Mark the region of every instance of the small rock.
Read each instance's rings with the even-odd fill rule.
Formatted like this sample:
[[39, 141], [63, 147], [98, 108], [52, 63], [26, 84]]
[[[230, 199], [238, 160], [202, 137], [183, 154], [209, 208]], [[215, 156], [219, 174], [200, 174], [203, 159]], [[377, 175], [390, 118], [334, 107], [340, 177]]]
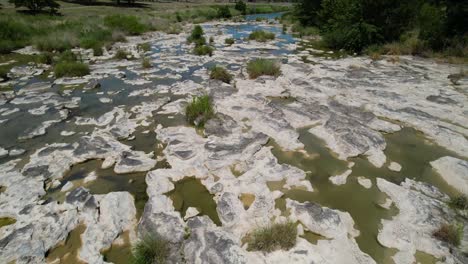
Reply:
[[99, 101], [102, 103], [108, 103], [112, 102], [112, 99], [105, 97], [101, 97], [103, 98], [99, 98]]
[[339, 175], [333, 176], [328, 179], [334, 184], [337, 185], [342, 185], [346, 183], [347, 178], [352, 172], [352, 170], [346, 170], [345, 172]]
[[89, 90], [96, 89], [101, 87], [100, 83], [95, 79], [93, 79], [89, 81], [83, 88], [85, 90]]
[[51, 188], [55, 188], [59, 186], [61, 183], [59, 180], [54, 180], [53, 182], [52, 180], [51, 187]]
[[8, 156], [9, 152], [5, 149], [0, 147], [0, 158], [2, 158]]
[[189, 207], [186, 211], [186, 213], [184, 217], [184, 220], [186, 220], [193, 217], [198, 215], [200, 212], [194, 207]]
[[63, 131], [59, 134], [62, 136], [70, 136], [75, 134], [77, 132], [71, 131]]
[[23, 149], [11, 149], [9, 152], [9, 156], [13, 157], [14, 156], [18, 156], [23, 154], [24, 152], [25, 154], [25, 150]]
[[93, 181], [97, 179], [97, 175], [95, 171], [94, 171], [90, 173], [84, 178], [84, 183], [87, 183]]
[[391, 162], [388, 167], [391, 170], [396, 172], [400, 172], [402, 168], [403, 167], [399, 164], [395, 162]]
[[390, 209], [391, 206], [393, 202], [391, 199], [387, 198], [386, 198], [385, 202], [383, 204], [379, 204], [379, 206], [385, 209]]
[[371, 180], [368, 179], [364, 177], [361, 176], [357, 178], [358, 183], [365, 188], [368, 189], [372, 187], [372, 183]]
[[69, 181], [70, 182], [68, 182], [62, 187], [61, 192], [66, 192], [72, 189], [74, 185], [73, 184], [73, 183]]

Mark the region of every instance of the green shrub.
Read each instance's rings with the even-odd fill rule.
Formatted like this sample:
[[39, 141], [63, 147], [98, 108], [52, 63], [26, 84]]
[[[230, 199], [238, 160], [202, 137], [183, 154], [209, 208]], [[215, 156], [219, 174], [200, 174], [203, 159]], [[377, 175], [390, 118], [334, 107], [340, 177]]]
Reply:
[[446, 224], [442, 224], [437, 230], [433, 232], [433, 236], [438, 239], [453, 245], [454, 246], [459, 246], [461, 241], [461, 238], [463, 234], [463, 226], [461, 225]]
[[209, 41], [209, 42], [211, 46], [214, 42], [214, 37], [212, 36], [210, 36]]
[[77, 56], [72, 51], [68, 50], [63, 52], [59, 55], [58, 60], [60, 62], [73, 62], [77, 61]]
[[253, 79], [263, 75], [268, 75], [278, 77], [281, 73], [280, 66], [276, 61], [267, 59], [258, 58], [253, 60], [249, 61], [247, 65], [247, 72], [249, 73], [249, 77]]
[[102, 56], [103, 54], [103, 47], [101, 45], [97, 44], [95, 46], [91, 47], [93, 50], [93, 55], [96, 56]]
[[235, 5], [235, 9], [241, 12], [242, 15], [246, 15], [247, 11], [247, 7], [246, 3], [241, 0], [239, 1], [237, 1]]
[[8, 78], [8, 76], [7, 76], [10, 70], [10, 69], [4, 66], [0, 66], [0, 78], [5, 79], [3, 80], [7, 80]]
[[130, 54], [124, 50], [120, 49], [119, 48], [114, 56], [115, 59], [122, 60], [127, 59], [127, 58]]
[[214, 111], [210, 96], [206, 95], [202, 96], [198, 96], [193, 98], [191, 103], [188, 104], [185, 110], [186, 114], [186, 118], [189, 123], [198, 127], [204, 127], [204, 123], [214, 116]]
[[63, 77], [71, 77], [84, 76], [90, 73], [89, 67], [85, 64], [80, 62], [64, 61], [56, 64], [54, 68], [54, 72], [56, 77], [58, 78]]
[[176, 12], [176, 21], [178, 22], [182, 22], [183, 19], [182, 18], [179, 12]]
[[195, 55], [202, 56], [207, 55], [212, 56], [213, 54], [214, 49], [210, 46], [206, 45], [198, 45], [194, 48], [193, 52]]
[[228, 84], [231, 82], [233, 78], [231, 74], [224, 68], [220, 66], [216, 66], [210, 69], [210, 79], [220, 80], [221, 81]]
[[190, 36], [187, 38], [187, 42], [190, 43], [194, 43], [197, 45], [203, 45], [207, 42], [206, 41], [204, 37], [203, 38], [204, 32], [202, 28], [200, 25], [196, 25], [193, 29]]
[[52, 51], [62, 52], [70, 49], [78, 45], [78, 41], [75, 35], [71, 32], [66, 33], [64, 32], [56, 32], [49, 34], [35, 38], [34, 41], [35, 46], [41, 51], [54, 52]]
[[37, 56], [36, 60], [38, 63], [51, 65], [53, 62], [53, 54], [49, 52], [43, 52]]
[[225, 44], [230, 45], [234, 44], [235, 42], [236, 41], [232, 38], [229, 38], [225, 39]]
[[232, 16], [229, 6], [225, 5], [225, 6], [218, 7], [218, 9], [217, 14], [218, 18], [224, 18], [228, 19], [232, 17]]
[[420, 30], [420, 38], [428, 43], [429, 46], [434, 49], [439, 50], [443, 47], [444, 43], [443, 41], [445, 36], [444, 34], [445, 26], [445, 15], [444, 11], [440, 7], [425, 3], [421, 8], [418, 20], [419, 20]]
[[142, 63], [142, 67], [148, 69], [146, 68], [151, 68], [152, 66], [150, 59], [145, 57], [144, 59], [143, 57]]
[[275, 34], [271, 32], [267, 32], [262, 30], [254, 30], [249, 36], [249, 40], [255, 40], [259, 42], [265, 42], [269, 40], [273, 40], [275, 38]]
[[104, 24], [110, 28], [120, 30], [128, 34], [133, 35], [139, 35], [143, 33], [149, 29], [143, 24], [141, 23], [140, 22], [136, 16], [128, 15], [122, 15], [116, 14], [114, 15], [109, 15], [104, 18]]
[[3, 16], [3, 14], [0, 18], [0, 53], [7, 53], [11, 51], [22, 47], [27, 39], [32, 33], [30, 27], [23, 23], [16, 21], [11, 17]]
[[450, 206], [457, 209], [464, 210], [468, 209], [468, 199], [467, 197], [463, 195], [461, 195], [451, 198], [450, 202], [449, 203]]
[[150, 51], [151, 49], [151, 45], [148, 43], [143, 43], [138, 45], [138, 49], [143, 51], [144, 52]]
[[288, 250], [293, 247], [296, 243], [297, 231], [296, 225], [292, 222], [289, 221], [284, 223], [278, 223], [265, 227], [257, 229], [247, 235], [248, 251], [255, 251], [270, 252], [281, 249], [284, 250]]
[[165, 264], [170, 252], [169, 242], [163, 238], [159, 236], [153, 236], [147, 235], [142, 239], [133, 247], [132, 252], [132, 257], [130, 263], [135, 264]]

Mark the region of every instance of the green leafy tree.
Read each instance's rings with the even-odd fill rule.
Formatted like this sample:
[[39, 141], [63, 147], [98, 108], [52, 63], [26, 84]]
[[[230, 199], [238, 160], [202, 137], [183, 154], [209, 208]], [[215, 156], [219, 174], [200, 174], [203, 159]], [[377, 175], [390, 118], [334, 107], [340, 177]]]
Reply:
[[60, 6], [58, 3], [53, 0], [9, 0], [10, 3], [15, 5], [16, 8], [22, 7], [26, 7], [27, 8], [33, 12], [37, 12], [42, 10], [45, 8], [49, 8], [52, 12], [56, 12], [57, 10]]
[[246, 15], [247, 11], [247, 6], [245, 2], [241, 0], [239, 1], [237, 1], [235, 5], [235, 9], [241, 12], [241, 14]]
[[232, 15], [230, 11], [229, 6], [225, 5], [227, 6], [222, 6], [218, 8], [217, 15], [220, 18], [231, 18], [232, 16]]

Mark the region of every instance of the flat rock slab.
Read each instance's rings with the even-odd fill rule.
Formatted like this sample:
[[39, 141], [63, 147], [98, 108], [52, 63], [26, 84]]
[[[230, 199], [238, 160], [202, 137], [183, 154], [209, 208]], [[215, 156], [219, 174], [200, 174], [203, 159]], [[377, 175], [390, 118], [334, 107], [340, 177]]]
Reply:
[[434, 161], [430, 162], [431, 166], [435, 169], [448, 184], [452, 186], [463, 194], [468, 195], [468, 161], [462, 160], [452, 157], [447, 156]]

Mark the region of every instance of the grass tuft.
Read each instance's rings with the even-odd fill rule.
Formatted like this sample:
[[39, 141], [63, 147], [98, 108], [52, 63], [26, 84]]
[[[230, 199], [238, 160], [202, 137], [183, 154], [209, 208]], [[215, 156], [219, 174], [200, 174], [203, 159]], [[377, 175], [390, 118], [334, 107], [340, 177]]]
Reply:
[[443, 224], [437, 230], [433, 232], [433, 237], [437, 238], [437, 239], [450, 244], [454, 246], [459, 246], [461, 241], [461, 238], [463, 234], [463, 226], [461, 225], [447, 224]]
[[127, 58], [130, 54], [124, 50], [120, 49], [119, 48], [114, 56], [115, 59], [122, 60], [127, 59]]
[[297, 230], [296, 226], [293, 222], [289, 221], [284, 223], [278, 223], [265, 227], [259, 228], [248, 234], [247, 239], [248, 246], [247, 250], [251, 251], [255, 251], [270, 252], [281, 249], [286, 250], [290, 249], [296, 244]]
[[229, 46], [234, 44], [235, 42], [236, 41], [232, 38], [228, 38], [226, 39], [225, 40], [225, 44], [229, 45]]
[[130, 263], [135, 264], [161, 264], [165, 263], [169, 255], [169, 245], [168, 241], [164, 239], [159, 236], [151, 236], [147, 235], [142, 239], [133, 247], [132, 254], [132, 258]]
[[231, 74], [224, 68], [220, 66], [216, 66], [210, 69], [210, 79], [220, 80], [221, 81], [228, 84], [231, 82], [233, 78]]
[[63, 77], [71, 77], [84, 76], [90, 73], [89, 67], [85, 64], [80, 62], [68, 61], [64, 61], [57, 63], [54, 68], [54, 72], [56, 77], [58, 78]]
[[249, 36], [249, 40], [254, 40], [260, 42], [266, 42], [270, 40], [274, 40], [275, 39], [275, 35], [274, 33], [261, 30], [254, 30]]
[[468, 199], [467, 197], [463, 195], [459, 195], [459, 196], [454, 197], [450, 200], [449, 204], [452, 208], [461, 209], [459, 210], [464, 210], [468, 209]]
[[249, 73], [249, 77], [252, 79], [256, 78], [263, 75], [268, 75], [278, 77], [281, 73], [280, 66], [276, 61], [267, 59], [258, 58], [258, 59], [251, 60], [247, 65], [247, 72]]
[[149, 30], [147, 26], [139, 21], [139, 19], [135, 16], [129, 15], [125, 15], [115, 14], [113, 15], [109, 15], [104, 18], [104, 24], [108, 27], [112, 29], [117, 29], [122, 31], [130, 35], [139, 35]]
[[211, 56], [213, 55], [213, 50], [214, 50], [211, 46], [205, 45], [199, 45], [194, 48], [194, 54], [200, 56], [208, 55]]
[[143, 57], [142, 63], [142, 67], [146, 69], [151, 68], [152, 66], [151, 62], [149, 58], [145, 57], [144, 59]]
[[208, 120], [214, 116], [214, 111], [211, 99], [209, 95], [205, 95], [199, 96], [193, 98], [191, 103], [188, 104], [185, 110], [186, 114], [186, 118], [189, 123], [198, 127], [203, 127]]

